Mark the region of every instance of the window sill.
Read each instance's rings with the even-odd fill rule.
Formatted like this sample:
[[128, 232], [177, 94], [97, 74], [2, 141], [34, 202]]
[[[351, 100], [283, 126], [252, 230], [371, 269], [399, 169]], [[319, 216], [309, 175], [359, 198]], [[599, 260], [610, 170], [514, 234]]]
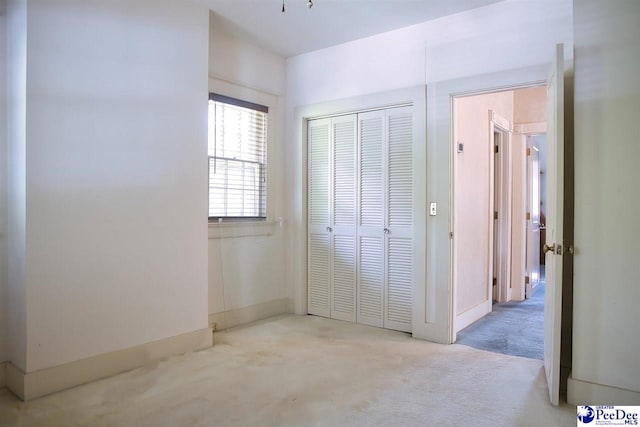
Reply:
[[269, 236], [273, 235], [276, 229], [280, 225], [280, 221], [267, 220], [265, 221], [244, 221], [220, 223], [209, 223], [208, 228], [208, 238], [211, 239], [237, 238], [242, 237], [265, 236]]

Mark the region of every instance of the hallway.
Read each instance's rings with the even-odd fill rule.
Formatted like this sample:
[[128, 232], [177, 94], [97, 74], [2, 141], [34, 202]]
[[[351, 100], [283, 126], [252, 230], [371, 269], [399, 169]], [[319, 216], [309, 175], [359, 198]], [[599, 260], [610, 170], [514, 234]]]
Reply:
[[543, 281], [535, 291], [532, 297], [527, 300], [520, 302], [497, 303], [493, 305], [493, 311], [483, 318], [457, 333], [456, 343], [483, 350], [510, 355], [543, 360], [543, 338], [545, 285]]

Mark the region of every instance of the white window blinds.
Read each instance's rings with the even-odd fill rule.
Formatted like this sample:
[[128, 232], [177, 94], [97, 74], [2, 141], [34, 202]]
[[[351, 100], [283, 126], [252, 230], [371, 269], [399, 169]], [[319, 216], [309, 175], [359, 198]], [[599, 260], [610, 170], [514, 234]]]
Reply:
[[268, 108], [263, 106], [210, 93], [209, 103], [209, 218], [266, 218], [267, 122]]

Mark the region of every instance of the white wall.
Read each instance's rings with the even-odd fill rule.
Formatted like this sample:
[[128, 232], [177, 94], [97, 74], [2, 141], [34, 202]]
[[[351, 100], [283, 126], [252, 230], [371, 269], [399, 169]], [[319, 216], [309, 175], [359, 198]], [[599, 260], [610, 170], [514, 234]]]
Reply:
[[568, 53], [572, 52], [572, 0], [552, 1], [530, 1], [508, 0], [503, 2], [291, 58], [287, 59], [286, 163], [286, 193], [290, 195], [287, 206], [288, 228], [288, 252], [292, 254], [286, 271], [298, 312], [302, 312], [304, 302], [298, 290], [305, 284], [304, 269], [305, 231], [303, 227], [304, 201], [304, 151], [295, 118], [295, 108], [334, 99], [339, 99], [427, 83], [428, 89], [427, 126], [428, 200], [438, 202], [438, 216], [426, 219], [429, 244], [427, 266], [427, 302], [430, 306], [427, 316], [438, 322], [449, 322], [446, 304], [448, 300], [450, 272], [449, 237], [450, 226], [449, 173], [450, 150], [449, 145], [449, 94], [441, 95], [455, 81], [465, 81], [464, 87], [472, 88], [475, 84], [504, 85], [515, 79], [513, 70], [534, 70], [528, 73], [535, 80], [544, 80], [557, 42], [565, 42]]
[[8, 307], [7, 303], [8, 295], [8, 244], [7, 235], [8, 231], [7, 184], [8, 174], [7, 169], [8, 165], [7, 158], [7, 119], [6, 115], [7, 99], [7, 31], [6, 0], [0, 0], [0, 362], [8, 360], [8, 324]]
[[[287, 291], [285, 273], [284, 233], [277, 222], [266, 225], [248, 226], [242, 224], [220, 228], [215, 225], [210, 226], [209, 253], [209, 311], [212, 321], [223, 327], [225, 322], [232, 325], [283, 312], [287, 306]], [[285, 86], [285, 60], [281, 56], [233, 36], [227, 29], [228, 24], [211, 12], [209, 39], [209, 75], [211, 79], [210, 88], [226, 95], [265, 105], [269, 101], [268, 180], [268, 221], [284, 218], [283, 200], [287, 197], [283, 188], [284, 151], [282, 141], [284, 117], [283, 110]], [[250, 313], [239, 317], [237, 310], [248, 309]], [[219, 233], [225, 236], [242, 236], [218, 239]], [[226, 316], [219, 315], [231, 311], [237, 311]]]
[[228, 28], [229, 24], [217, 15], [211, 11], [210, 16], [209, 76], [282, 97], [285, 89], [285, 59], [277, 54], [246, 41], [233, 36]]
[[18, 368], [26, 369], [26, 273], [25, 269], [26, 259], [26, 234], [25, 230], [26, 210], [26, 50], [27, 27], [26, 0], [8, 0], [7, 5], [7, 57], [8, 61], [7, 74], [7, 137], [8, 185], [7, 189], [8, 199], [8, 269], [8, 286], [7, 290], [8, 300], [8, 332], [9, 358]]
[[[638, 195], [640, 146], [637, 140], [640, 133], [640, 94], [638, 42], [640, 38], [640, 2], [629, 0], [602, 2], [598, 0], [575, 1], [575, 225], [573, 366], [572, 379], [589, 383], [584, 387], [591, 388], [602, 385], [640, 392], [640, 342], [637, 338], [640, 313], [637, 306], [640, 296], [638, 281], [640, 274], [640, 206]], [[637, 393], [627, 404], [639, 404], [640, 398]]]
[[197, 330], [207, 327], [207, 284], [206, 157], [208, 11], [203, 7], [176, 0], [101, 1], [97, 0], [29, 0], [27, 12], [26, 155], [26, 266], [27, 350], [25, 367], [20, 360], [11, 360], [28, 372]]

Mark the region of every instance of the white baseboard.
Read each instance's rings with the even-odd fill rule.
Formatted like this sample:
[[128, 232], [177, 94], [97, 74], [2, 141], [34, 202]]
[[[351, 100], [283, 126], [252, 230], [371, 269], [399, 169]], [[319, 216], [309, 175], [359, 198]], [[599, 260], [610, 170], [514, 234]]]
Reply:
[[221, 330], [242, 325], [274, 316], [286, 313], [288, 312], [288, 299], [282, 298], [250, 306], [237, 309], [228, 310], [224, 312], [213, 313], [209, 315], [209, 321], [210, 325], [216, 323], [216, 330]]
[[612, 405], [633, 406], [640, 405], [640, 392], [629, 390], [578, 380], [569, 376], [567, 386], [567, 400], [569, 404], [576, 405]]
[[9, 389], [23, 400], [29, 400], [89, 382], [131, 370], [170, 356], [205, 349], [212, 346], [212, 334], [209, 328], [203, 329], [148, 343], [138, 346], [118, 351], [111, 352], [37, 371], [26, 373], [10, 363], [6, 363], [6, 383]]
[[0, 362], [0, 389], [6, 387], [6, 368], [7, 362]]
[[455, 331], [456, 333], [488, 314], [491, 310], [492, 305], [492, 301], [489, 300], [479, 304], [472, 308], [459, 315], [455, 319]]

